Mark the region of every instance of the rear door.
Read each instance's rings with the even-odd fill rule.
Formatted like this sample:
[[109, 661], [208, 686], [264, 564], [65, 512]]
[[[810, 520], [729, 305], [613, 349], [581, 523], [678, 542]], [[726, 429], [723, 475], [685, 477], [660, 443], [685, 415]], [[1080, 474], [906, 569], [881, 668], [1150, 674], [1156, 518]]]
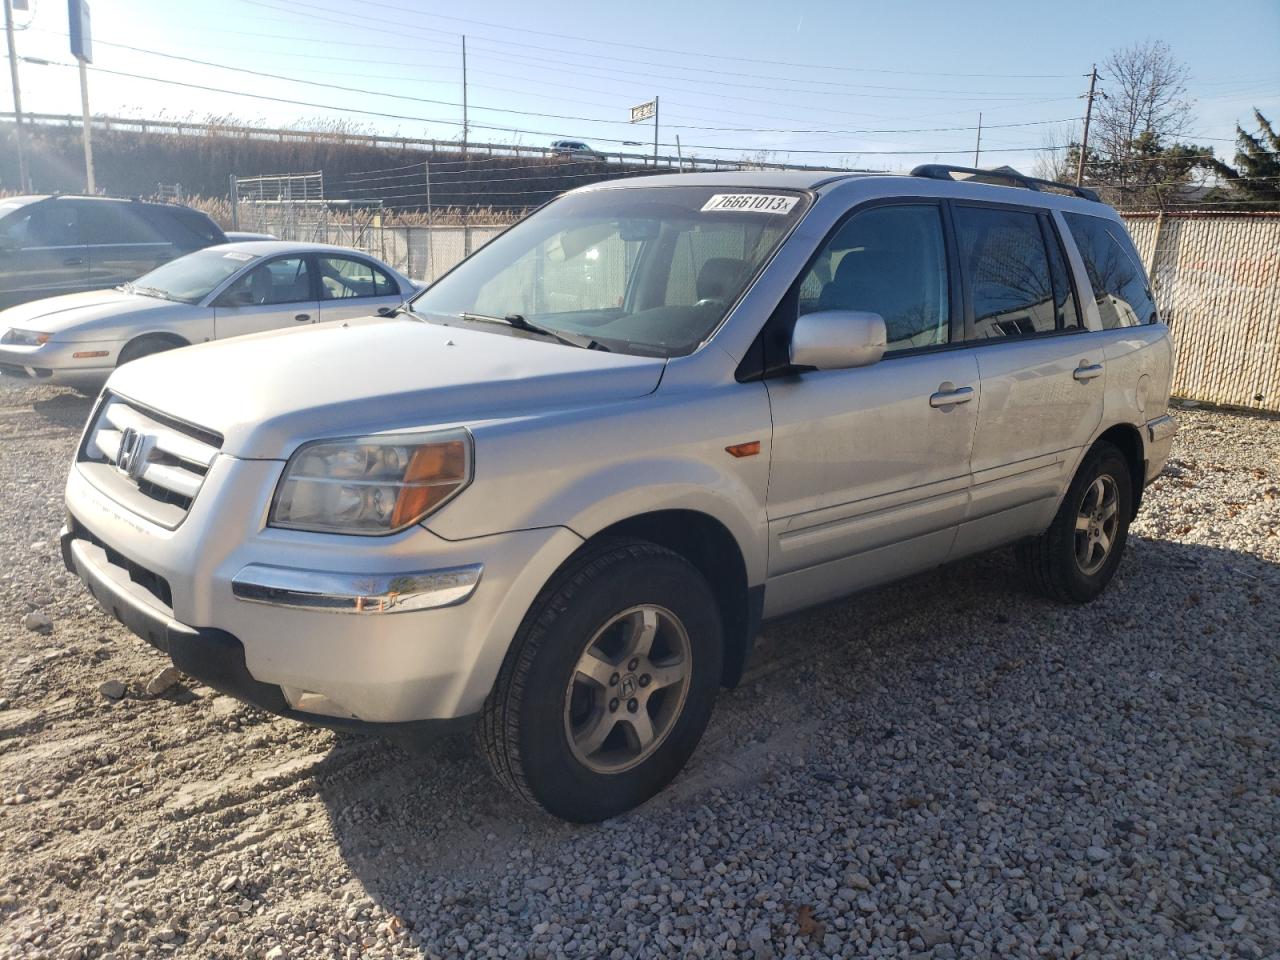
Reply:
[[80, 235], [88, 251], [89, 281], [93, 288], [106, 288], [134, 280], [175, 256], [173, 244], [136, 211], [132, 202], [104, 200], [68, 200], [79, 208]]
[[976, 360], [963, 344], [958, 278], [950, 271], [944, 209], [940, 202], [914, 199], [857, 209], [830, 237], [790, 296], [797, 310], [864, 310], [880, 314], [886, 322], [888, 345], [883, 359], [870, 366], [844, 370], [809, 370], [766, 379], [774, 425], [767, 507], [771, 541], [766, 605], [768, 615], [781, 614], [946, 561], [968, 501], [970, 451], [981, 401]]
[[404, 298], [395, 279], [385, 271], [365, 259], [344, 255], [313, 255], [319, 294], [319, 321], [348, 319], [375, 314], [393, 309], [401, 303]]
[[953, 210], [965, 289], [967, 335], [981, 376], [982, 397], [972, 455], [973, 485], [970, 505], [956, 541], [954, 556], [976, 552], [1047, 528], [1081, 449], [1090, 442], [1102, 418], [1104, 392], [1102, 346], [1086, 330], [1057, 229], [1047, 211], [1010, 205], [955, 202]]
[[313, 284], [314, 274], [309, 258], [305, 253], [275, 257], [257, 265], [233, 282], [215, 301], [215, 338], [220, 339], [316, 322], [319, 315], [319, 308]]
[[79, 239], [77, 209], [67, 200], [51, 198], [23, 206], [0, 221], [0, 308], [41, 298], [89, 289], [87, 251]]

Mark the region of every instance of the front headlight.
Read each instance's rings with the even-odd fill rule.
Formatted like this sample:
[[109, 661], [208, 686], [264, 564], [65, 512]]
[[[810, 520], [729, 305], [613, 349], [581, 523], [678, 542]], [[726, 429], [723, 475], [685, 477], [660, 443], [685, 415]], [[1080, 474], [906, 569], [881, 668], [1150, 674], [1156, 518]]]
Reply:
[[278, 487], [268, 522], [273, 526], [307, 531], [365, 535], [386, 535], [415, 524], [458, 494], [471, 479], [472, 447], [470, 434], [464, 428], [427, 433], [369, 436], [313, 442], [300, 447], [290, 459]]
[[15, 329], [8, 329], [0, 339], [0, 344], [30, 346], [40, 346], [47, 342], [51, 335], [47, 333]]

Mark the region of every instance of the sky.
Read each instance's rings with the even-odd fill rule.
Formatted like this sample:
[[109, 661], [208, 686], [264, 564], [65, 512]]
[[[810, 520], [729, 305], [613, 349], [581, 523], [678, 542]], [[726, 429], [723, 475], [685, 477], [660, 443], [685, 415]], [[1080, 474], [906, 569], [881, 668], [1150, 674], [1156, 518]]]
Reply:
[[[1190, 69], [1189, 93], [1196, 103], [1193, 141], [1231, 161], [1237, 121], [1252, 129], [1254, 106], [1280, 125], [1280, 0], [1236, 0], [1220, 8], [1184, 0], [1082, 0], [1070, 5], [1001, 0], [971, 4], [926, 0], [766, 3], [723, 0], [650, 0], [643, 4], [471, 0], [466, 4], [408, 0], [91, 0], [94, 50], [88, 90], [94, 114], [139, 118], [226, 118], [265, 126], [344, 126], [387, 134], [455, 140], [462, 138], [462, 35], [466, 34], [470, 141], [543, 145], [560, 137], [580, 139], [603, 151], [653, 152], [653, 123], [627, 124], [630, 106], [659, 97], [659, 151], [709, 157], [762, 159], [838, 167], [901, 169], [932, 161], [971, 164], [982, 114], [981, 165], [1032, 170], [1038, 150], [1061, 141], [1083, 114], [1088, 72], [1113, 49], [1152, 39], [1163, 40]], [[23, 106], [28, 113], [80, 114], [80, 89], [75, 67], [22, 62], [23, 56], [71, 65], [64, 0], [28, 0], [32, 10], [15, 13]], [[8, 69], [0, 79], [0, 110], [13, 109]]]

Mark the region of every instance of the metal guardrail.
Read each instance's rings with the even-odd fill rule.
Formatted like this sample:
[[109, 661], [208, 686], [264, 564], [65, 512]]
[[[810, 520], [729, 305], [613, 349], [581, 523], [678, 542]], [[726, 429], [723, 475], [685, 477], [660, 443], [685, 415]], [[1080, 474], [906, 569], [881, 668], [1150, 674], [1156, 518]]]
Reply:
[[[448, 152], [462, 154], [461, 144], [457, 141], [320, 131], [310, 131], [195, 122], [96, 116], [91, 119], [92, 130], [121, 131], [168, 136], [219, 137], [283, 142], [334, 143], [384, 149], [415, 149], [432, 153]], [[597, 151], [590, 155], [569, 158], [596, 161], [631, 166], [655, 166], [694, 171], [756, 169], [825, 171], [840, 168], [783, 163], [746, 161], [690, 156], [655, 156], [648, 154]], [[564, 158], [565, 154], [552, 148], [510, 144], [467, 142], [466, 156]], [[80, 115], [23, 113], [25, 124], [79, 128], [83, 124]], [[13, 112], [2, 112], [0, 121], [13, 122]]]

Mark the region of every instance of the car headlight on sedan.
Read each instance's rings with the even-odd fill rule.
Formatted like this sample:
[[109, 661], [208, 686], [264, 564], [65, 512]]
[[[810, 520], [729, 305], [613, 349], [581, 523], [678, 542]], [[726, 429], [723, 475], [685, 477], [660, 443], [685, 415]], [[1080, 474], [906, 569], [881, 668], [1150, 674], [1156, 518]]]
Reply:
[[9, 329], [0, 338], [0, 344], [8, 345], [39, 346], [49, 341], [51, 335], [47, 333], [17, 329]]
[[289, 460], [279, 484], [268, 522], [273, 526], [307, 531], [373, 536], [391, 534], [417, 523], [458, 494], [471, 480], [472, 438], [464, 428], [423, 433], [368, 436], [312, 442], [300, 447]]

